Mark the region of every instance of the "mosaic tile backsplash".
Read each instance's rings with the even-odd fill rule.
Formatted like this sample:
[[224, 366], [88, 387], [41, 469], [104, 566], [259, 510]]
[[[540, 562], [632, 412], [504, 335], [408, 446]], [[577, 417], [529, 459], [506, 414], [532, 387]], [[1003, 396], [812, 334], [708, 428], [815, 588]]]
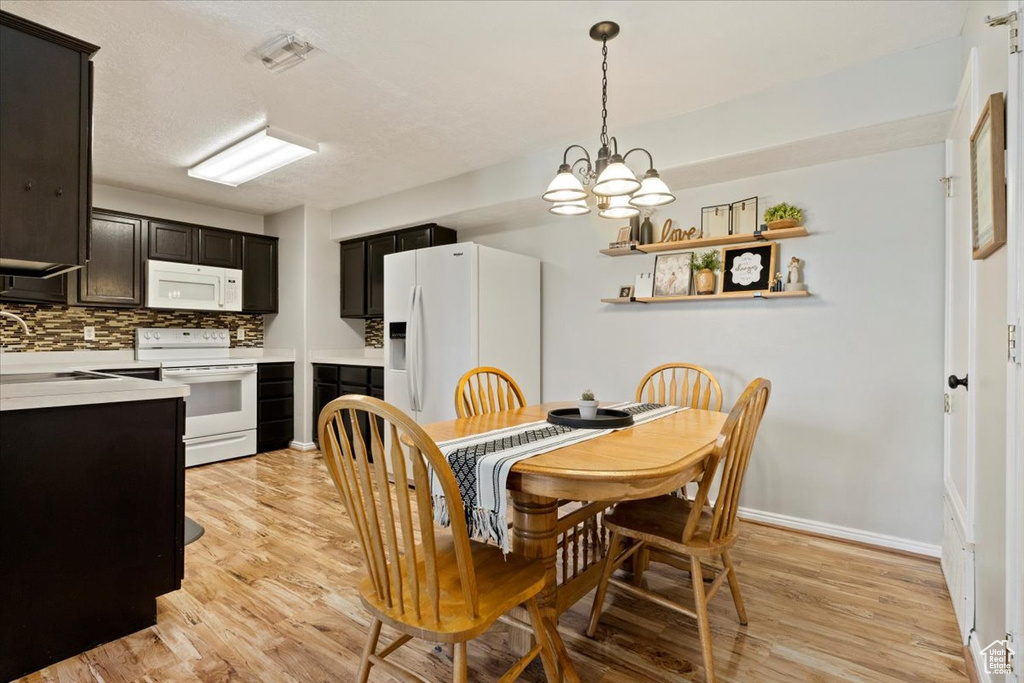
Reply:
[[383, 348], [384, 344], [384, 324], [382, 318], [370, 318], [365, 321], [364, 341], [365, 347], [376, 348]]
[[[26, 321], [31, 332], [28, 336], [17, 322], [0, 316], [0, 344], [5, 352], [35, 351], [113, 350], [134, 348], [134, 332], [137, 327], [173, 327], [228, 328], [231, 332], [232, 347], [258, 348], [263, 346], [264, 334], [263, 314], [223, 313], [195, 311], [167, 311], [148, 309], [127, 309], [2, 302], [0, 309], [19, 315]], [[83, 337], [84, 326], [95, 326], [95, 341], [85, 341]], [[239, 327], [244, 329], [245, 339], [239, 342], [236, 338]]]

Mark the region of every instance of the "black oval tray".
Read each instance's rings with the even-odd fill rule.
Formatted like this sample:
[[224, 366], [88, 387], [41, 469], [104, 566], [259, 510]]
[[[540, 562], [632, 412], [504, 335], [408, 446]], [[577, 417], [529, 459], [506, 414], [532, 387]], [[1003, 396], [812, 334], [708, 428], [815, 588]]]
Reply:
[[633, 415], [624, 411], [602, 408], [598, 408], [596, 417], [592, 419], [582, 419], [578, 408], [562, 408], [549, 411], [547, 418], [548, 423], [578, 428], [593, 429], [610, 429], [631, 426], [634, 422]]

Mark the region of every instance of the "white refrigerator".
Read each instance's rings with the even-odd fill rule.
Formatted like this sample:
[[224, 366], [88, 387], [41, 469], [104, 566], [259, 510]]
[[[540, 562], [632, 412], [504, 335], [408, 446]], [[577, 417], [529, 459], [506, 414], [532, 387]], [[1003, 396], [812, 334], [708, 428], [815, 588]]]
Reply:
[[540, 402], [540, 330], [541, 323], [540, 260], [467, 242], [387, 255], [384, 259], [384, 317], [385, 399], [423, 424], [456, 418], [454, 398], [457, 381], [466, 371], [479, 366], [495, 366], [509, 373], [520, 386], [528, 403]]

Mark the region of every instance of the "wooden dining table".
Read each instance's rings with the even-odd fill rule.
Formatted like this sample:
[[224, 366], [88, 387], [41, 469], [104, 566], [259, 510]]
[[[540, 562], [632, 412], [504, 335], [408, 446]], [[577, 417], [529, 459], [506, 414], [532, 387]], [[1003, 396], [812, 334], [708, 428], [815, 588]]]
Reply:
[[[513, 465], [506, 485], [512, 497], [513, 552], [539, 560], [546, 569], [545, 587], [538, 597], [542, 608], [554, 620], [598, 584], [608, 539], [600, 520], [605, 510], [615, 502], [663, 495], [701, 477], [707, 456], [711, 452], [727, 414], [714, 411], [686, 409], [662, 418], [528, 458]], [[575, 405], [561, 401], [423, 425], [427, 434], [438, 442], [545, 419], [549, 410]], [[524, 654], [531, 646], [531, 636], [514, 629], [509, 632], [511, 650]]]

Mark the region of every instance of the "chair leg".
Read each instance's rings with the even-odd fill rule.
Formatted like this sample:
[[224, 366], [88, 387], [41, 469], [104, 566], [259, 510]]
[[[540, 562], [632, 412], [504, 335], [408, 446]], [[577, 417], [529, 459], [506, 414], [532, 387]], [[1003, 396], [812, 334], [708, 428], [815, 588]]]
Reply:
[[737, 612], [739, 620], [742, 625], [747, 625], [748, 621], [737, 575], [729, 550], [722, 553], [722, 559], [725, 569], [729, 572], [728, 579], [730, 588]]
[[540, 655], [547, 680], [553, 683], [557, 683], [560, 679], [556, 652], [550, 636], [547, 631], [543, 617], [535, 597], [525, 603], [531, 619], [536, 640], [541, 646]]
[[593, 603], [590, 621], [586, 632], [587, 636], [593, 638], [596, 632], [601, 612], [606, 595], [610, 576], [614, 569], [614, 561], [619, 552], [622, 540], [620, 534], [613, 532], [607, 551], [605, 559], [605, 564]]
[[372, 654], [374, 654], [379, 639], [382, 623], [379, 619], [374, 618], [368, 636], [361, 659], [360, 667], [357, 678], [358, 683], [366, 683], [372, 664], [369, 659]]
[[639, 549], [634, 557], [634, 573], [633, 582], [635, 586], [640, 587], [642, 584], [642, 579], [644, 572], [649, 568], [649, 552], [646, 546]]
[[454, 683], [468, 683], [468, 663], [467, 642], [455, 643], [455, 653], [453, 671], [453, 677]]
[[557, 660], [560, 671], [560, 677], [556, 680], [568, 683], [582, 683], [572, 663], [564, 644], [558, 631], [557, 624], [549, 619], [544, 621], [547, 627], [550, 641], [557, 656]]
[[707, 603], [704, 584], [700, 577], [702, 577], [702, 570], [699, 558], [691, 556], [691, 573], [694, 578], [693, 583], [693, 589], [695, 601], [695, 610], [698, 623], [698, 627], [705, 672], [705, 683], [715, 683], [715, 678], [713, 666], [713, 659]]

